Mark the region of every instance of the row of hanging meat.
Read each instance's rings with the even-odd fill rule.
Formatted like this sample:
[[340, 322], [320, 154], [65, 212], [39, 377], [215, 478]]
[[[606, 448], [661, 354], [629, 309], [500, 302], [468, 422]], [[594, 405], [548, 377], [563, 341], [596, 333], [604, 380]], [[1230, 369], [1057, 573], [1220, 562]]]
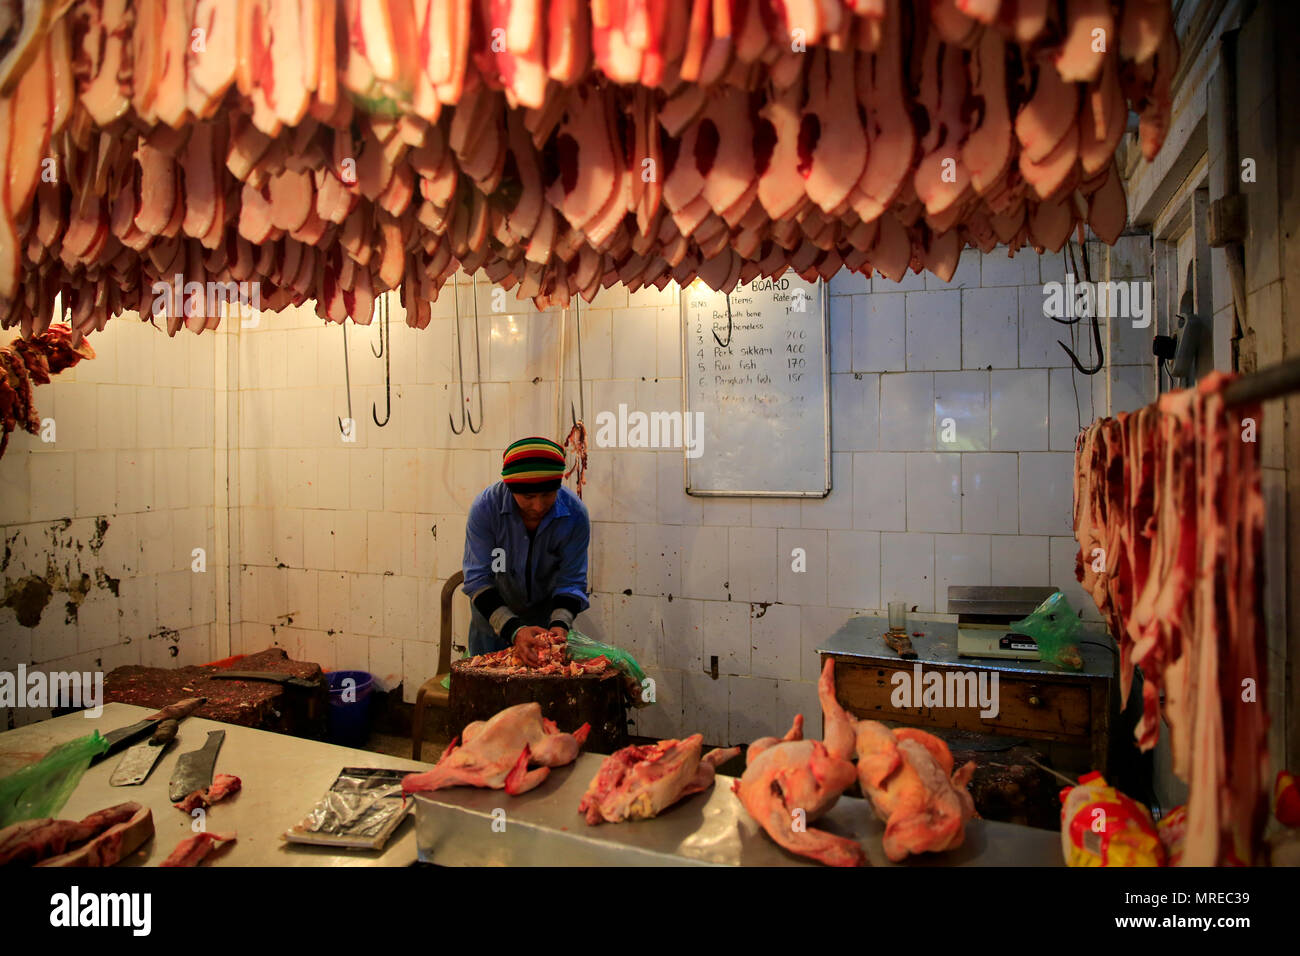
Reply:
[[1122, 700], [1128, 701], [1135, 666], [1142, 670], [1143, 714], [1135, 732], [1140, 750], [1156, 747], [1162, 718], [1168, 728], [1173, 772], [1189, 785], [1183, 865], [1252, 864], [1267, 815], [1266, 647], [1262, 598], [1264, 505], [1258, 440], [1260, 407], [1225, 405], [1223, 389], [1232, 379], [1216, 371], [1190, 389], [1164, 394], [1155, 405], [1094, 422], [1078, 438], [1075, 463], [1074, 526], [1078, 542], [1077, 577], [1106, 617], [1119, 647]]
[[1177, 50], [1167, 0], [935, 0], [616, 2], [417, 0], [76, 0], [25, 5], [37, 10], [0, 67], [0, 137], [7, 189], [0, 213], [0, 323], [32, 333], [46, 327], [57, 292], [79, 332], [102, 328], [109, 317], [130, 309], [197, 332], [220, 322], [212, 295], [159, 296], [158, 286], [258, 282], [263, 309], [314, 300], [322, 319], [370, 322], [376, 294], [400, 288], [410, 325], [424, 327], [443, 282], [457, 270], [475, 271], [543, 308], [621, 281], [631, 289], [701, 280], [717, 290], [792, 268], [808, 279], [845, 268], [900, 279], [912, 268], [950, 277], [964, 247], [1057, 250], [1083, 222], [1111, 243], [1126, 225], [1125, 195], [1114, 157], [1133, 109], [1143, 155], [1153, 157], [1166, 133]]

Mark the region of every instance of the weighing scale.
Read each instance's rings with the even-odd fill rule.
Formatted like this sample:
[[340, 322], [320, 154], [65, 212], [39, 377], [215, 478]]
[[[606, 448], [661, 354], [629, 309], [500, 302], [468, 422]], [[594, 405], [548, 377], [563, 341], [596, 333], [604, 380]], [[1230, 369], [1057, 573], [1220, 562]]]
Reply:
[[1040, 659], [1037, 645], [1033, 638], [1010, 631], [1010, 623], [1028, 616], [1044, 601], [1060, 589], [1052, 587], [1022, 587], [948, 586], [948, 612], [958, 615], [957, 652], [959, 657], [1012, 659], [1036, 661]]

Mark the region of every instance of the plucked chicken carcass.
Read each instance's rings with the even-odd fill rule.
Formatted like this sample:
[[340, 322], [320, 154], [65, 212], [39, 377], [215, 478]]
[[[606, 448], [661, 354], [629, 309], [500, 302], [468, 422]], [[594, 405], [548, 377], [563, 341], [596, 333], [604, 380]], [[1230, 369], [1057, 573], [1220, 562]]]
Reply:
[[[432, 770], [407, 775], [403, 780], [403, 793], [408, 794], [462, 785], [502, 789], [513, 796], [538, 787], [547, 777], [551, 768], [566, 765], [575, 759], [591, 728], [585, 723], [571, 734], [560, 732], [555, 723], [543, 717], [539, 703], [529, 702], [505, 708], [487, 721], [476, 721], [464, 727], [459, 744], [454, 740]], [[530, 763], [540, 765], [532, 770], [528, 770]]]
[[[835, 866], [865, 866], [866, 855], [857, 842], [807, 826], [828, 812], [857, 777], [852, 761], [854, 743], [851, 730], [845, 733], [850, 718], [836, 705], [839, 714], [826, 714], [826, 742], [802, 739], [803, 716], [797, 714], [785, 738], [765, 737], [753, 742], [746, 753], [747, 769], [732, 787], [747, 811], [779, 845], [792, 852]], [[833, 661], [828, 659], [821, 681], [833, 680]]]
[[959, 847], [963, 841], [965, 824], [976, 812], [967, 786], [976, 766], [970, 761], [954, 773], [952, 756], [946, 744], [934, 735], [912, 728], [891, 729], [876, 721], [858, 721], [844, 711], [835, 696], [833, 659], [828, 658], [819, 681], [819, 697], [823, 711], [827, 746], [838, 753], [858, 753], [857, 776], [865, 796], [869, 797], [878, 816], [886, 823], [883, 843], [887, 857], [896, 863], [910, 854], [942, 851]]
[[875, 721], [860, 721], [857, 725], [858, 777], [864, 793], [870, 798], [878, 816], [886, 823], [883, 843], [886, 856], [897, 863], [912, 854], [950, 850], [963, 844], [965, 823], [975, 815], [974, 803], [967, 788], [976, 765], [970, 761], [954, 772], [953, 759], [947, 745], [937, 737], [912, 727], [891, 729]]
[[695, 734], [682, 740], [668, 739], [649, 745], [635, 745], [623, 748], [605, 758], [583, 797], [578, 810], [584, 813], [588, 824], [615, 823], [631, 819], [649, 819], [686, 796], [706, 790], [713, 785], [716, 767], [740, 753], [740, 748], [716, 749], [702, 756], [702, 734]]

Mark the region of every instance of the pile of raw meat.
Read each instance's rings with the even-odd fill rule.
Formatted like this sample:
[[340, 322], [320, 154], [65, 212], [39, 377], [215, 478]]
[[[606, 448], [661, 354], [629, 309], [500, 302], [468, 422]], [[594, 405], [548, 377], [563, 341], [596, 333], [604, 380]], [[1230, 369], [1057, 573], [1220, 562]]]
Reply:
[[0, 72], [0, 150], [8, 189], [0, 206], [0, 325], [42, 331], [58, 291], [78, 333], [90, 332], [124, 310], [165, 321], [167, 330], [216, 328], [238, 283], [254, 283], [263, 310], [312, 301], [322, 319], [370, 323], [376, 295], [399, 289], [410, 326], [427, 327], [432, 299], [459, 268], [548, 307], [620, 282], [631, 289], [696, 279], [720, 291], [791, 268], [808, 279], [845, 268], [901, 280], [909, 268], [951, 277], [963, 246], [1058, 249], [1078, 224], [1112, 243], [1126, 224], [1126, 199], [1113, 157], [1133, 109], [1144, 156], [1156, 155], [1169, 125], [1170, 83], [1179, 58], [1168, 0], [553, 0], [186, 0], [28, 0], [14, 5]]
[[1076, 575], [1106, 617], [1119, 646], [1121, 695], [1127, 701], [1134, 665], [1143, 669], [1143, 716], [1135, 732], [1141, 750], [1153, 749], [1159, 739], [1161, 717], [1168, 724], [1174, 772], [1189, 784], [1184, 866], [1254, 863], [1267, 813], [1266, 645], [1262, 612], [1262, 534], [1264, 514], [1257, 435], [1260, 421], [1259, 406], [1225, 406], [1222, 391], [1231, 378], [1214, 372], [1192, 389], [1164, 394], [1155, 405], [1095, 422], [1077, 439], [1073, 527], [1080, 544]]
[[20, 426], [33, 436], [40, 432], [41, 421], [34, 404], [34, 385], [50, 383], [50, 376], [76, 364], [84, 358], [94, 358], [93, 348], [66, 325], [57, 324], [28, 339], [17, 339], [10, 345], [0, 349], [0, 457], [5, 453], [11, 431]]
[[0, 830], [0, 866], [23, 865], [82, 867], [113, 866], [131, 854], [153, 837], [155, 831], [150, 809], [136, 802], [127, 802], [92, 813], [79, 821], [45, 818], [22, 821]]
[[548, 634], [542, 638], [544, 643], [539, 652], [539, 663], [535, 666], [526, 662], [513, 645], [501, 650], [471, 657], [461, 663], [462, 667], [512, 674], [575, 676], [587, 673], [604, 673], [612, 668], [611, 662], [603, 655], [580, 661], [571, 659], [565, 639]]

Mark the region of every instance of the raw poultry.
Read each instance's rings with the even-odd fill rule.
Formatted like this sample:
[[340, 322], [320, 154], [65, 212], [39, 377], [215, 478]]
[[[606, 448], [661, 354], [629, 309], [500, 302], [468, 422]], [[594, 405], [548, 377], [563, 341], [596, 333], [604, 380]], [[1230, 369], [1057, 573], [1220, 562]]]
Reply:
[[[461, 268], [546, 308], [621, 282], [630, 290], [698, 279], [717, 290], [787, 270], [828, 278], [842, 268], [901, 280], [909, 268], [951, 278], [963, 247], [1057, 250], [1081, 222], [1114, 243], [1126, 221], [1126, 198], [1113, 157], [1131, 109], [1138, 114], [1140, 150], [1149, 161], [1159, 149], [1169, 125], [1170, 83], [1179, 58], [1167, 0], [990, 2], [862, 0], [783, 4], [768, 0], [674, 3], [423, 0], [244, 0], [240, 5], [214, 0], [29, 0], [0, 69], [0, 138], [8, 158], [6, 202], [0, 204], [0, 323], [30, 336], [46, 329], [57, 293], [79, 335], [126, 311], [196, 332], [215, 327], [248, 282], [265, 310], [311, 301], [324, 320], [370, 323], [376, 295], [399, 289], [409, 325], [424, 328], [442, 285]], [[1088, 39], [1099, 29], [1119, 37], [1100, 53]]]
[[967, 788], [976, 765], [970, 761], [954, 773], [954, 761], [946, 744], [936, 736], [914, 728], [890, 728], [876, 721], [858, 720], [844, 710], [835, 696], [834, 659], [828, 657], [817, 685], [828, 745], [834, 752], [856, 752], [858, 760], [856, 773], [864, 795], [869, 798], [878, 817], [886, 824], [882, 845], [889, 860], [899, 862], [909, 855], [953, 849], [963, 844], [965, 823], [975, 815], [974, 803]]
[[866, 854], [856, 841], [814, 828], [809, 825], [832, 809], [845, 789], [852, 785], [857, 774], [851, 761], [852, 752], [833, 752], [821, 741], [803, 739], [803, 716], [797, 714], [791, 728], [783, 738], [765, 737], [751, 743], [746, 753], [746, 771], [732, 787], [748, 813], [776, 843], [791, 852], [834, 866], [860, 866], [866, 864]]
[[858, 755], [857, 774], [864, 794], [869, 797], [878, 817], [886, 822], [883, 844], [887, 858], [896, 862], [916, 853], [945, 851], [962, 845], [966, 822], [975, 816], [975, 806], [967, 788], [976, 765], [970, 761], [954, 772], [953, 758], [945, 742], [933, 735], [914, 728], [903, 727], [891, 729], [876, 721], [857, 722], [856, 748]]
[[713, 784], [717, 766], [740, 754], [740, 748], [715, 749], [702, 756], [702, 734], [695, 734], [681, 740], [669, 739], [650, 744], [625, 747], [605, 758], [586, 791], [578, 809], [585, 814], [587, 824], [616, 823], [631, 819], [649, 819], [685, 797], [709, 789]]
[[852, 785], [857, 775], [852, 760], [855, 748], [851, 719], [834, 699], [833, 658], [827, 658], [819, 685], [819, 697], [823, 706], [825, 741], [803, 739], [803, 715], [796, 715], [792, 727], [783, 738], [765, 737], [752, 742], [746, 753], [746, 771], [732, 787], [747, 811], [778, 844], [790, 851], [835, 866], [858, 866], [866, 864], [866, 856], [858, 842], [807, 826], [833, 808], [843, 791]]
[[535, 666], [527, 662], [513, 645], [498, 651], [477, 655], [465, 660], [463, 667], [514, 674], [577, 676], [586, 673], [604, 673], [613, 666], [603, 654], [586, 660], [573, 660], [567, 650], [566, 640], [548, 633], [539, 637], [538, 662]]
[[[540, 705], [533, 701], [506, 708], [486, 721], [475, 721], [464, 728], [459, 743], [454, 739], [432, 770], [407, 775], [402, 782], [403, 794], [409, 794], [462, 785], [503, 789], [511, 795], [521, 794], [540, 785], [549, 774], [550, 768], [566, 765], [575, 759], [590, 729], [586, 723], [572, 733], [560, 732], [554, 722], [542, 717]], [[536, 769], [528, 770], [530, 764], [537, 764]]]
[[[1135, 665], [1143, 671], [1143, 714], [1135, 732], [1140, 749], [1151, 750], [1158, 742], [1161, 718], [1168, 725], [1173, 772], [1190, 785], [1183, 865], [1252, 864], [1267, 814], [1268, 718], [1261, 704], [1266, 653], [1260, 567], [1265, 512], [1258, 443], [1243, 439], [1248, 420], [1258, 427], [1259, 405], [1226, 406], [1222, 393], [1232, 378], [1214, 371], [1194, 388], [1163, 394], [1156, 405], [1094, 422], [1076, 441], [1073, 524], [1079, 545], [1076, 575], [1104, 615], [1119, 644], [1121, 696], [1127, 702]], [[1255, 698], [1246, 701], [1246, 684], [1255, 685]]]

